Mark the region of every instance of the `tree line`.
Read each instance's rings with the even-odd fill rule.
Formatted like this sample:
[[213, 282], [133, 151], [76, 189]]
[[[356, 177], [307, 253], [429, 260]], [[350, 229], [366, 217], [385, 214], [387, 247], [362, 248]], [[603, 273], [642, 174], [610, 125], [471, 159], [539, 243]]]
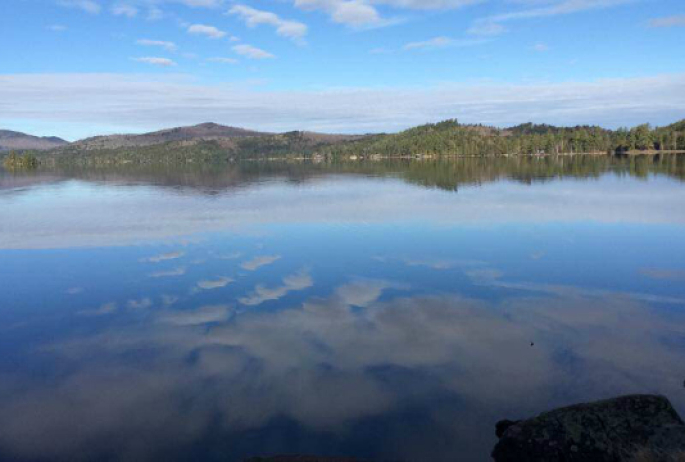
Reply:
[[610, 130], [594, 126], [558, 127], [528, 123], [505, 129], [500, 129], [479, 125], [461, 124], [455, 119], [433, 124], [428, 124], [410, 129], [396, 134], [371, 136], [360, 140], [329, 146], [322, 153], [335, 156], [415, 156], [420, 155], [439, 156], [444, 155], [463, 156], [561, 154], [592, 153], [626, 153], [656, 151], [674, 151], [685, 150], [685, 120], [665, 127], [653, 128], [647, 123], [630, 129]]
[[218, 163], [248, 159], [325, 159], [427, 157], [479, 157], [535, 155], [656, 153], [660, 152], [685, 151], [685, 120], [663, 127], [654, 128], [647, 124], [614, 130], [593, 126], [559, 127], [543, 124], [527, 123], [504, 129], [472, 124], [462, 124], [453, 119], [415, 127], [396, 134], [369, 135], [355, 139], [319, 139], [303, 132], [292, 132], [281, 134], [219, 140], [196, 140], [192, 142], [170, 142], [156, 145], [89, 150], [71, 146], [45, 152], [32, 151], [21, 154], [12, 153], [5, 157], [4, 164], [7, 169], [33, 168], [37, 165], [78, 164], [97, 166], [124, 164], [170, 164]]
[[19, 154], [13, 151], [3, 158], [3, 167], [8, 170], [26, 170], [33, 169], [37, 168], [39, 164], [39, 160], [35, 155], [31, 153], [27, 153]]

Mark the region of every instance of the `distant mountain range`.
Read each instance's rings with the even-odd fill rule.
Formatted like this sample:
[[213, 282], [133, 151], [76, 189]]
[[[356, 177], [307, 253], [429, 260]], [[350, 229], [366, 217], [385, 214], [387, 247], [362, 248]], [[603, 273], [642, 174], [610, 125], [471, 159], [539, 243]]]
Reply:
[[271, 133], [254, 131], [211, 123], [168, 129], [144, 134], [97, 136], [70, 143], [55, 137], [40, 138], [15, 132], [0, 131], [0, 147], [5, 150], [43, 150], [38, 159], [12, 157], [3, 164], [24, 164], [78, 162], [110, 164], [115, 163], [143, 163], [212, 162], [243, 159], [322, 158], [372, 158], [525, 155], [589, 153], [594, 154], [619, 153], [647, 153], [685, 151], [685, 119], [664, 127], [654, 127], [644, 124], [628, 129], [610, 130], [595, 126], [556, 127], [551, 125], [527, 123], [504, 129], [472, 124], [462, 124], [455, 120], [448, 120], [433, 124], [427, 124], [391, 134], [349, 135], [324, 134], [301, 131]]
[[261, 136], [271, 135], [270, 133], [253, 131], [235, 127], [225, 126], [214, 123], [204, 123], [198, 125], [186, 127], [179, 127], [148, 133], [136, 135], [125, 134], [117, 135], [99, 136], [88, 138], [74, 142], [71, 146], [81, 149], [89, 150], [108, 149], [114, 149], [124, 147], [135, 147], [155, 145], [170, 142], [193, 141], [203, 140], [204, 141]]
[[67, 145], [70, 143], [58, 137], [39, 137], [19, 132], [7, 130], [0, 130], [0, 151], [17, 150], [46, 150]]
[[[71, 143], [56, 137], [38, 137], [18, 132], [0, 130], [0, 150], [47, 150], [63, 147], [86, 151], [152, 146], [167, 143], [182, 144], [193, 144], [206, 141], [216, 141], [228, 148], [233, 146], [237, 140], [260, 137], [271, 138], [281, 136], [279, 134], [255, 131], [212, 123], [203, 123], [198, 125], [183, 127], [179, 127], [141, 134], [121, 134], [97, 136], [83, 139]], [[310, 132], [297, 132], [301, 139], [305, 139], [312, 143], [322, 144], [359, 139], [360, 136], [348, 135], [326, 134]]]

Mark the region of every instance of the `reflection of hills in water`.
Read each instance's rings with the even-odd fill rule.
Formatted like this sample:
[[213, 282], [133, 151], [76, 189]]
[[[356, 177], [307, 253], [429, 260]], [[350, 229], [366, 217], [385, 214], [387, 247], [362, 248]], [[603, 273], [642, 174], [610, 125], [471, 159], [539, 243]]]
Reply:
[[248, 161], [225, 165], [208, 163], [199, 165], [177, 164], [133, 164], [92, 167], [71, 166], [29, 173], [9, 174], [0, 172], [0, 189], [28, 187], [32, 184], [77, 179], [96, 182], [138, 185], [145, 184], [182, 189], [197, 190], [207, 195], [271, 180], [284, 180], [296, 183], [304, 183], [325, 175], [348, 174], [370, 176], [386, 176], [397, 177], [414, 184], [448, 190], [457, 190], [462, 186], [477, 185], [508, 178], [526, 184], [565, 178], [596, 178], [607, 173], [643, 178], [653, 175], [662, 175], [681, 180], [685, 179], [685, 154], [636, 156], [582, 155], [552, 156], [529, 156], [445, 159], [439, 160], [395, 160], [344, 162], [268, 162]]

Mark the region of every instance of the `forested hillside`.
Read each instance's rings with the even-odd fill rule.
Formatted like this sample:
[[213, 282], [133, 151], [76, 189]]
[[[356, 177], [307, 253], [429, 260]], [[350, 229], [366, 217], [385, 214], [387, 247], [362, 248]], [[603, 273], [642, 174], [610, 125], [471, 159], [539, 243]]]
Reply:
[[613, 154], [685, 151], [685, 120], [663, 127], [653, 128], [646, 124], [629, 129], [610, 130], [594, 126], [559, 127], [527, 123], [505, 129], [476, 125], [464, 125], [453, 119], [434, 124], [427, 124], [398, 133], [360, 136], [326, 135], [307, 132], [291, 132], [280, 134], [260, 134], [251, 131], [249, 136], [238, 136], [213, 139], [207, 137], [145, 145], [113, 147], [94, 149], [90, 143], [86, 149], [79, 142], [46, 152], [25, 152], [20, 161], [16, 156], [4, 163], [6, 167], [19, 168], [26, 166], [74, 163], [93, 165], [168, 163], [200, 163], [233, 161], [246, 159], [265, 160], [304, 158], [327, 159], [428, 157], [459, 157], [579, 154]]
[[407, 130], [398, 134], [373, 136], [354, 142], [331, 146], [324, 153], [333, 155], [392, 156], [439, 155], [465, 156], [542, 154], [589, 153], [604, 153], [659, 150], [685, 150], [685, 120], [668, 126], [655, 129], [646, 124], [630, 129], [609, 130], [598, 127], [582, 126], [567, 128], [560, 128], [548, 125], [523, 124], [507, 129], [499, 129], [477, 125], [461, 125], [455, 119], [433, 124], [429, 124]]

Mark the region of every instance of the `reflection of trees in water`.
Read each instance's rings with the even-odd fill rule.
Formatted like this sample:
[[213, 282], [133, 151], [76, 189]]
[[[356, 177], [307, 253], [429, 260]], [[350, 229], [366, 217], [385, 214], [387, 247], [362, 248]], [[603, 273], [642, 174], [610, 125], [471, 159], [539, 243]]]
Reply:
[[448, 190], [456, 190], [461, 186], [487, 183], [501, 179], [510, 179], [526, 184], [564, 178], [595, 178], [608, 173], [645, 179], [650, 175], [661, 175], [685, 180], [685, 155], [671, 154], [633, 156], [582, 155], [548, 156], [522, 156], [479, 158], [451, 158], [415, 160], [405, 159], [400, 160], [319, 162], [299, 161], [284, 162], [272, 161], [247, 161], [227, 164], [221, 163], [180, 164], [170, 163], [102, 165], [68, 165], [44, 171], [33, 175], [0, 177], [0, 184], [17, 184], [19, 178], [40, 180], [48, 175], [51, 180], [59, 178], [75, 178], [89, 181], [124, 184], [149, 184], [174, 188], [199, 190], [206, 194], [218, 194], [225, 190], [246, 187], [254, 183], [272, 180], [283, 180], [295, 183], [303, 183], [325, 175], [348, 174], [401, 178], [414, 184]]

